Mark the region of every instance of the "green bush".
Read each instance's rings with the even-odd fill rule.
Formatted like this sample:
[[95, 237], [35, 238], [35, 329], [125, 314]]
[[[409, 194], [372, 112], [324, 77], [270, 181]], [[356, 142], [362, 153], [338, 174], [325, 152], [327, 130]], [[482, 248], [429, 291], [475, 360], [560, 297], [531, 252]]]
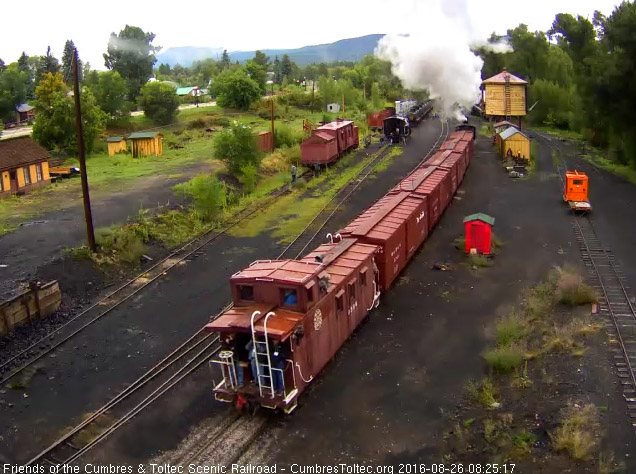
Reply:
[[500, 347], [486, 351], [484, 357], [488, 366], [496, 372], [503, 373], [509, 373], [521, 366], [524, 354], [520, 348], [513, 346], [508, 346], [506, 347]]
[[144, 85], [140, 91], [139, 104], [144, 111], [145, 115], [156, 123], [163, 125], [172, 123], [175, 119], [178, 112], [179, 101], [172, 86], [161, 82], [152, 82]]
[[290, 127], [286, 125], [278, 124], [275, 128], [274, 134], [275, 138], [275, 144], [276, 148], [285, 147], [293, 147], [293, 146], [301, 143], [303, 139], [303, 133], [300, 131], [295, 131]]
[[226, 163], [231, 173], [238, 177], [241, 173], [241, 169], [247, 165], [252, 165], [256, 167], [260, 166], [261, 154], [258, 148], [256, 138], [253, 133], [251, 127], [239, 123], [234, 121], [229, 128], [216, 134], [214, 141], [214, 146], [215, 156]]
[[526, 330], [524, 322], [516, 315], [513, 315], [500, 320], [496, 327], [496, 341], [499, 346], [507, 346], [514, 342], [521, 340], [525, 336]]
[[255, 188], [258, 181], [259, 169], [252, 164], [247, 164], [242, 167], [240, 171], [240, 175], [238, 176], [239, 182], [243, 185], [243, 189], [246, 194], [249, 194], [254, 191]]
[[137, 263], [146, 250], [145, 243], [147, 240], [147, 233], [140, 228], [140, 226], [134, 225], [127, 225], [120, 228], [105, 228], [97, 229], [96, 234], [96, 242], [104, 253], [111, 253], [114, 259], [127, 263]]
[[175, 185], [174, 189], [177, 195], [188, 197], [192, 199], [194, 209], [204, 222], [216, 220], [221, 214], [226, 205], [226, 188], [224, 183], [220, 181], [213, 175], [199, 175], [194, 178], [186, 182]]

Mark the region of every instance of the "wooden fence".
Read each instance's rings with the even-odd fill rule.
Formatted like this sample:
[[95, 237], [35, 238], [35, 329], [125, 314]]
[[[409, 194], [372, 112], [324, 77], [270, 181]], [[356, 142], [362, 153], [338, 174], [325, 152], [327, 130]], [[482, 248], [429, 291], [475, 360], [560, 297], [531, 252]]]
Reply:
[[61, 303], [61, 292], [58, 281], [54, 280], [42, 285], [36, 285], [8, 300], [0, 302], [0, 334], [5, 334], [9, 332], [17, 325], [27, 323], [33, 320], [44, 318], [58, 309]]

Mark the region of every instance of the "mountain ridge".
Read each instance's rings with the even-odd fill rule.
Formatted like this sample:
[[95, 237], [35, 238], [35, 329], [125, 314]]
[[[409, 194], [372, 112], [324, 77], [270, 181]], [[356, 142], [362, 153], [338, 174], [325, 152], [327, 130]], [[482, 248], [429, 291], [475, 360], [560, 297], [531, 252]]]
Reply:
[[[290, 59], [300, 66], [304, 66], [312, 63], [340, 61], [357, 61], [367, 54], [372, 54], [379, 40], [385, 34], [371, 34], [364, 36], [339, 40], [334, 42], [291, 49], [266, 49], [260, 50], [273, 60], [277, 56], [281, 59], [284, 54], [289, 55]], [[157, 55], [157, 64], [162, 64], [189, 66], [195, 61], [207, 58], [219, 59], [224, 48], [181, 46], [168, 48]], [[254, 56], [255, 51], [233, 51], [228, 53], [232, 61], [244, 62]]]

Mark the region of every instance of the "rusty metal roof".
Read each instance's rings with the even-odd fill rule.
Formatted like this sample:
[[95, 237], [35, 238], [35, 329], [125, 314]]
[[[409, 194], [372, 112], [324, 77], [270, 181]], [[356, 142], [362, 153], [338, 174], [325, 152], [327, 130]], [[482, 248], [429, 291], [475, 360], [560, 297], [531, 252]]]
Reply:
[[254, 262], [248, 267], [235, 273], [231, 278], [233, 280], [243, 280], [248, 279], [276, 281], [282, 283], [303, 284], [313, 276], [321, 265], [317, 262], [304, 262], [293, 260], [259, 260]]
[[527, 81], [524, 80], [504, 70], [500, 73], [487, 79], [483, 80], [482, 84], [503, 84], [507, 83], [516, 84], [527, 84]]
[[406, 177], [405, 179], [401, 181], [395, 189], [402, 191], [413, 191], [430, 175], [431, 175], [436, 168], [433, 166], [425, 168], [419, 168]]
[[303, 318], [305, 314], [274, 307], [275, 305], [264, 303], [255, 303], [248, 306], [237, 307], [233, 307], [206, 325], [206, 329], [214, 331], [223, 330], [251, 331], [251, 317], [254, 311], [260, 311], [260, 315], [257, 318], [255, 326], [256, 330], [259, 334], [264, 334], [264, 327], [265, 317], [272, 309], [274, 313], [267, 321], [267, 331], [268, 335], [284, 340], [290, 335], [296, 326]]
[[315, 143], [323, 143], [333, 141], [335, 140], [335, 137], [324, 132], [320, 133], [321, 132], [314, 132], [312, 135], [303, 141], [303, 144], [308, 143], [308, 144]]
[[331, 122], [322, 126], [316, 128], [315, 130], [337, 130], [353, 124], [353, 121], [345, 120], [341, 121], [339, 121]]

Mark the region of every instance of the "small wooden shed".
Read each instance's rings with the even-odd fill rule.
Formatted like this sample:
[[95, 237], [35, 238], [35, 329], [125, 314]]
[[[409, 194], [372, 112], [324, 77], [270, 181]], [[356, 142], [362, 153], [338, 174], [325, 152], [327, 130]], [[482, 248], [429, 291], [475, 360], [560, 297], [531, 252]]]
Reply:
[[496, 134], [498, 134], [504, 131], [510, 127], [519, 128], [514, 124], [509, 121], [504, 120], [496, 123], [494, 123], [493, 127]]
[[465, 237], [465, 251], [467, 254], [472, 253], [478, 253], [487, 255], [491, 253], [492, 237], [492, 227], [496, 219], [483, 213], [478, 213], [464, 217]]
[[134, 158], [138, 157], [152, 155], [158, 156], [162, 155], [163, 143], [163, 135], [158, 132], [136, 132], [131, 134], [128, 138], [131, 142], [131, 149]]
[[117, 153], [127, 151], [127, 146], [125, 138], [122, 136], [115, 136], [111, 137], [107, 137], [106, 141], [108, 145], [108, 152], [109, 156], [113, 156]]
[[515, 158], [522, 158], [527, 160], [530, 159], [530, 141], [529, 137], [515, 127], [510, 127], [499, 134], [499, 139], [501, 155], [504, 160], [506, 157]]

